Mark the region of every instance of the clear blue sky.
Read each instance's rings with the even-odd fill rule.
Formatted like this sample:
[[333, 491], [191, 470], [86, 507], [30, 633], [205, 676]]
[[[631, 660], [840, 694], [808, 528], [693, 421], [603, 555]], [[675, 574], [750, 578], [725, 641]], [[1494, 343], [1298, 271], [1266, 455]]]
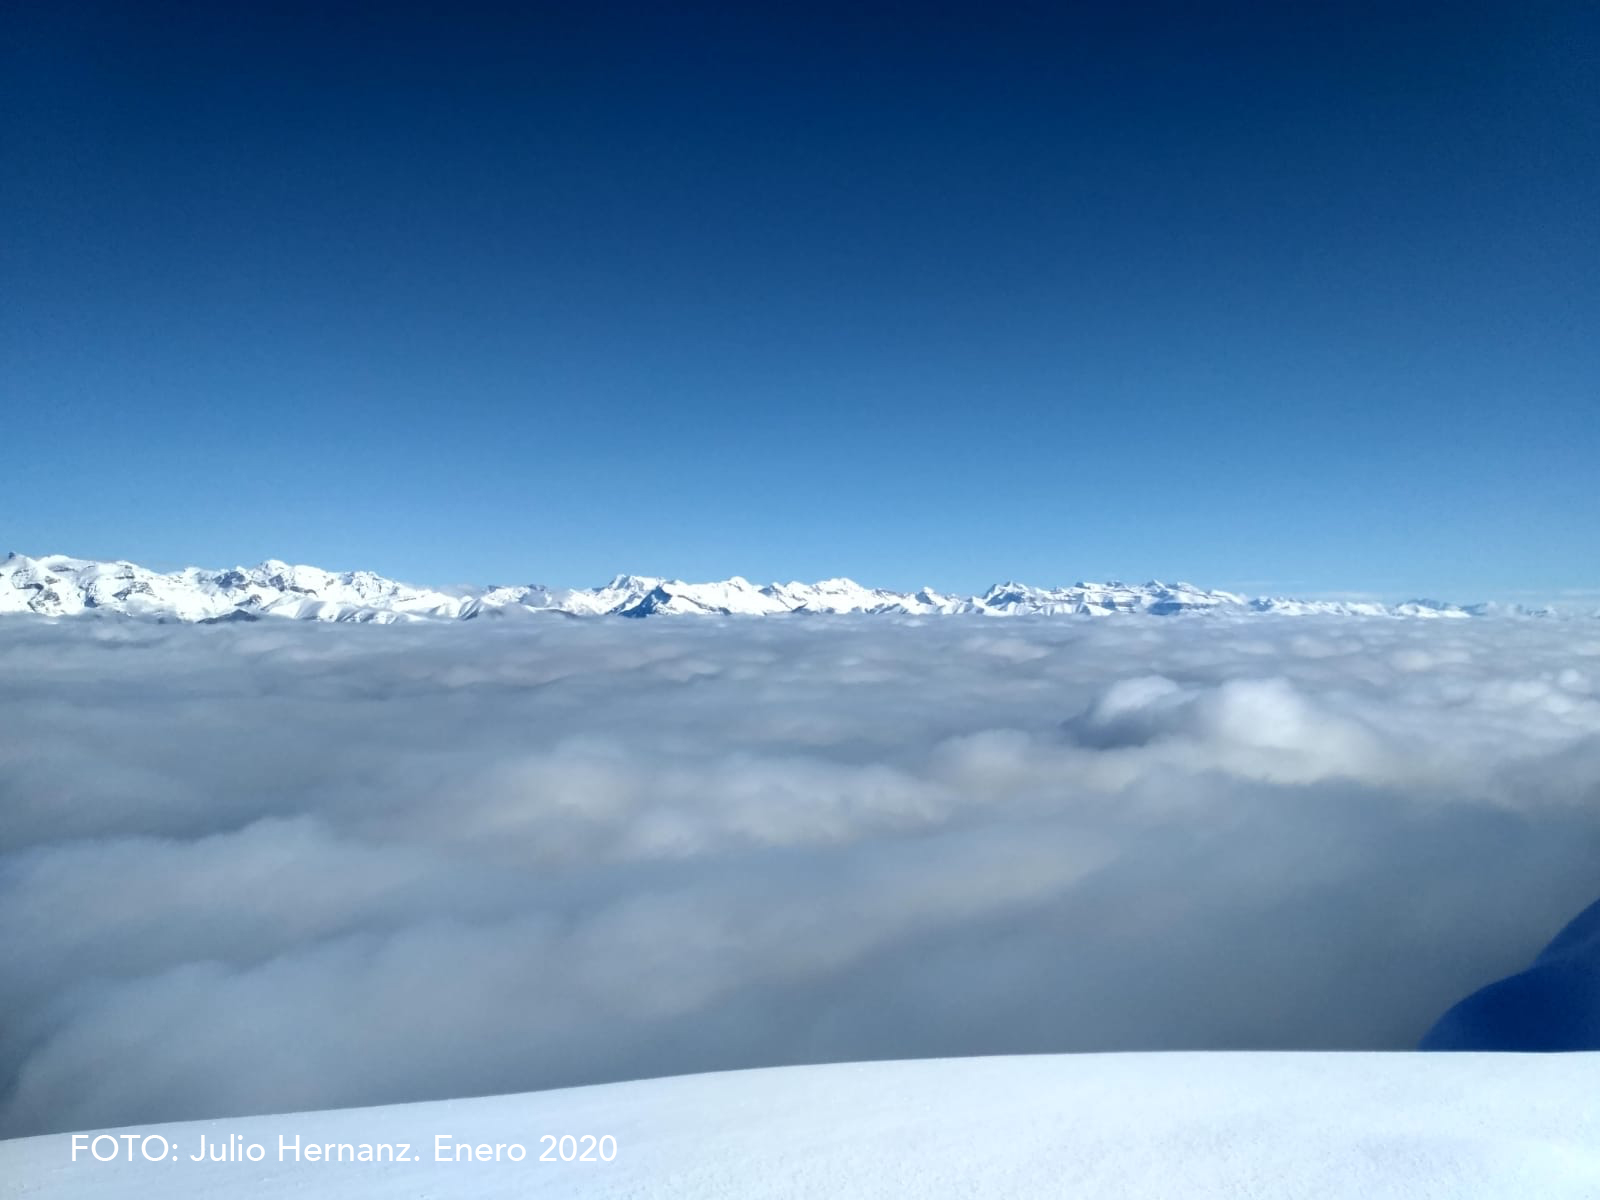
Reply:
[[270, 556], [420, 580], [592, 583], [620, 570], [694, 578], [854, 576], [886, 587], [1157, 576], [1249, 590], [1486, 596], [1600, 585], [1600, 4], [828, 5], [202, 5], [116, 3], [8, 5], [0, 61], [0, 549], [218, 566]]

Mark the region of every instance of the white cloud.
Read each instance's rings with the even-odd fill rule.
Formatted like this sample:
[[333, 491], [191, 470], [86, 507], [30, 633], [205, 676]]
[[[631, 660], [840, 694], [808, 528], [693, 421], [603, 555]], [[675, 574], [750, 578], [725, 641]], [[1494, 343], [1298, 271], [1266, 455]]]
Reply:
[[509, 1090], [714, 1067], [879, 1056], [1148, 1047], [1402, 1047], [1466, 991], [1525, 962], [1594, 892], [1600, 820], [1600, 642], [1576, 623], [1134, 619], [1099, 621], [865, 621], [529, 622], [500, 628], [190, 627], [0, 624], [0, 954], [3, 1133]]

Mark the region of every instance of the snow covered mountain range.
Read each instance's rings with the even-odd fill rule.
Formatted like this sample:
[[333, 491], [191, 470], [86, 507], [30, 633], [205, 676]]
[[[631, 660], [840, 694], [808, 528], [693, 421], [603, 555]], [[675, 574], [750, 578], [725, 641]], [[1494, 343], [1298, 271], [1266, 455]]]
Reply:
[[975, 615], [989, 616], [1225, 613], [1312, 614], [1461, 619], [1490, 615], [1546, 615], [1543, 611], [1484, 605], [1463, 607], [1427, 599], [1394, 604], [1243, 596], [1182, 583], [1078, 583], [1068, 587], [1043, 588], [1008, 582], [994, 586], [980, 596], [961, 597], [923, 589], [910, 594], [866, 587], [847, 579], [756, 585], [740, 577], [703, 584], [621, 574], [598, 588], [552, 589], [539, 584], [439, 589], [404, 584], [366, 571], [337, 573], [270, 560], [254, 567], [209, 570], [191, 567], [164, 574], [125, 561], [103, 562], [54, 555], [35, 558], [12, 553], [0, 566], [0, 614], [32, 614], [50, 617], [107, 614], [166, 621], [209, 622], [278, 617], [306, 620], [372, 622], [466, 619], [534, 613], [597, 616], [836, 614]]

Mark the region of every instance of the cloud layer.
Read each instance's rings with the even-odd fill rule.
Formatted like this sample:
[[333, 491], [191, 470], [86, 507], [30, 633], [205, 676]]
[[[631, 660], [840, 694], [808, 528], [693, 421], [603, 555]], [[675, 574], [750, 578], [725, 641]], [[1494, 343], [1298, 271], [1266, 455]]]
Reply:
[[1149, 619], [905, 621], [539, 622], [411, 628], [0, 623], [0, 1084], [0, 1134], [507, 1091], [712, 1068], [857, 1058], [1120, 1048], [1405, 1047], [1464, 993], [1525, 963], [1595, 892], [1600, 870], [1600, 631], [1580, 622]]

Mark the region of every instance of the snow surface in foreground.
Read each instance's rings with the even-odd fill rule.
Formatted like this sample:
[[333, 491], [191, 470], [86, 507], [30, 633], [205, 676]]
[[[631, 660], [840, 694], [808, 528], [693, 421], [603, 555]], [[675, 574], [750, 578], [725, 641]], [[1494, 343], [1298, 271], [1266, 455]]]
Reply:
[[[85, 1197], [277, 1196], [322, 1197], [670, 1197], [1035, 1196], [1087, 1198], [1203, 1197], [1593, 1197], [1600, 1194], [1600, 1106], [1593, 1102], [1600, 1054], [1537, 1056], [1475, 1054], [1177, 1053], [955, 1059], [787, 1068], [692, 1076], [500, 1097], [145, 1127], [172, 1140], [177, 1157], [159, 1162], [70, 1162], [71, 1135], [60, 1134], [0, 1143], [0, 1176], [16, 1194]], [[279, 1137], [303, 1143], [408, 1142], [420, 1161], [381, 1163], [278, 1161]], [[612, 1135], [619, 1147], [614, 1162], [538, 1162], [541, 1134]], [[459, 1142], [521, 1144], [529, 1151], [524, 1162], [435, 1162], [437, 1135]], [[236, 1135], [267, 1148], [263, 1162], [191, 1162], [202, 1135], [220, 1146]]]

